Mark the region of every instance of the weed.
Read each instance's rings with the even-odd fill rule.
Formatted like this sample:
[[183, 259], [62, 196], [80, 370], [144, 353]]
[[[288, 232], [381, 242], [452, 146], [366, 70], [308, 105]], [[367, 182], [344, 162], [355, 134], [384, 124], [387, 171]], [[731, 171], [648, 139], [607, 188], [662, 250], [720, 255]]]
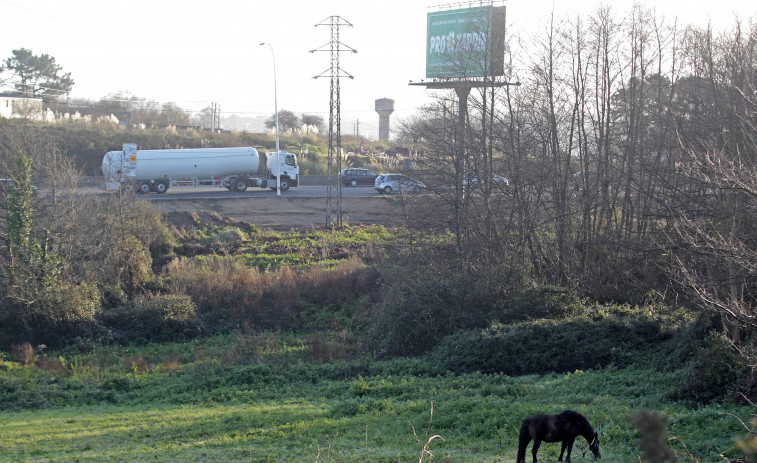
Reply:
[[34, 351], [30, 343], [26, 342], [19, 345], [13, 346], [11, 350], [11, 354], [14, 359], [23, 365], [30, 365], [34, 360], [35, 356]]
[[414, 426], [411, 425], [416, 442], [422, 445], [418, 462], [421, 463], [430, 462], [433, 457], [433, 454], [430, 449], [430, 444], [436, 439], [446, 440], [440, 435], [433, 435], [429, 437], [429, 431], [433, 422], [434, 406], [432, 401], [429, 423], [424, 433], [425, 435], [423, 439], [419, 438]]
[[25, 342], [19, 345], [12, 346], [11, 350], [11, 354], [14, 359], [23, 365], [32, 365], [38, 358], [38, 354], [47, 347], [43, 344], [33, 347], [29, 342]]

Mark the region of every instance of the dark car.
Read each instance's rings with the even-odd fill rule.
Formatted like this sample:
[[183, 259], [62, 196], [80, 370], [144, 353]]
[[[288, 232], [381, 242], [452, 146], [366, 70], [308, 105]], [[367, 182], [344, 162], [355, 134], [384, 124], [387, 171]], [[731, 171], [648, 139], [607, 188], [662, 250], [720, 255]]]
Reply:
[[378, 174], [371, 170], [363, 168], [349, 168], [341, 170], [340, 174], [340, 180], [345, 186], [374, 185], [375, 180], [378, 176]]

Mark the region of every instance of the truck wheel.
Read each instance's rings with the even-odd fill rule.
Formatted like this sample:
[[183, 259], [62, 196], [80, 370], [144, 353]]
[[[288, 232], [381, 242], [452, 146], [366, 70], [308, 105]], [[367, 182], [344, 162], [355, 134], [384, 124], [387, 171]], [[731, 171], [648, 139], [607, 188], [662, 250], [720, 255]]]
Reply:
[[287, 191], [289, 188], [289, 179], [285, 178], [281, 178], [280, 181], [280, 187], [281, 191]]
[[159, 181], [155, 183], [155, 189], [156, 193], [160, 194], [164, 194], [168, 189], [169, 187], [167, 182], [165, 181]]
[[141, 182], [138, 186], [138, 192], [141, 194], [148, 194], [148, 193], [152, 192], [152, 187], [150, 183], [148, 182]]
[[233, 187], [232, 190], [235, 191], [242, 192], [246, 191], [248, 187], [247, 180], [243, 178], [236, 178], [233, 183]]

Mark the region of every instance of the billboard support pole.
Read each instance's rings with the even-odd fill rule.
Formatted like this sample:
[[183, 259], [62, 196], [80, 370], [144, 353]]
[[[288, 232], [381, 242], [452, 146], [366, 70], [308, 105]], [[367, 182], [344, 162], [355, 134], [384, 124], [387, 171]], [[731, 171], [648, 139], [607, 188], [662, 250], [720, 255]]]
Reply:
[[472, 87], [468, 86], [455, 87], [455, 92], [458, 98], [458, 111], [455, 128], [456, 136], [456, 148], [457, 156], [463, 156], [465, 147], [465, 124], [468, 108], [468, 97]]
[[[496, 79], [505, 75], [504, 63], [506, 15], [504, 6], [498, 7], [496, 3], [502, 4], [505, 0], [482, 0], [479, 7], [469, 2], [468, 8], [454, 9], [450, 8], [428, 13], [427, 18], [426, 61], [426, 76], [430, 81], [410, 82], [410, 86], [422, 86], [428, 89], [454, 90], [458, 100], [458, 112], [455, 123], [455, 156], [464, 164], [468, 164], [465, 154], [466, 142], [466, 123], [468, 108], [468, 98], [473, 88], [492, 88], [491, 119], [494, 114], [494, 88], [509, 86], [519, 86], [519, 82], [512, 83]], [[461, 212], [456, 204], [455, 211], [458, 226], [464, 228], [458, 230], [458, 250], [465, 257], [467, 253], [467, 239], [460, 240], [461, 234], [467, 235], [467, 218], [458, 214], [467, 214], [464, 207]], [[464, 179], [460, 178], [456, 180], [456, 191], [461, 192]], [[467, 165], [462, 165], [463, 175], [467, 175]], [[452, 4], [459, 7], [462, 3]]]

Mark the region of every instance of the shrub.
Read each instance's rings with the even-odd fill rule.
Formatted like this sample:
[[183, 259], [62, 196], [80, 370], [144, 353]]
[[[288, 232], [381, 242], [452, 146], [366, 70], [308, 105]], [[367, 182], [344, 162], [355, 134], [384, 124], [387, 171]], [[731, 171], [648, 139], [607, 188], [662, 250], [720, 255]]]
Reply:
[[175, 236], [165, 225], [161, 220], [156, 228], [155, 235], [149, 246], [151, 253], [154, 258], [171, 253], [179, 244]]
[[244, 233], [240, 229], [236, 227], [228, 227], [221, 230], [211, 237], [211, 242], [224, 243], [234, 243], [241, 242], [245, 237]]
[[12, 346], [11, 353], [12, 357], [22, 365], [29, 365], [33, 363], [36, 357], [35, 350], [29, 342], [24, 342], [23, 344], [17, 345]]
[[505, 303], [500, 321], [510, 321], [531, 320], [543, 318], [561, 318], [580, 314], [585, 311], [584, 302], [573, 292], [564, 288], [548, 285], [530, 286], [524, 285], [524, 287], [513, 292], [512, 296]]
[[143, 287], [153, 281], [154, 277], [152, 270], [152, 258], [150, 253], [140, 240], [133, 236], [127, 236], [123, 241], [119, 254], [120, 258], [119, 265], [123, 270], [121, 283], [128, 293], [132, 293]]
[[94, 283], [88, 283], [72, 284], [58, 281], [49, 289], [43, 302], [44, 310], [38, 310], [38, 316], [52, 323], [70, 324], [84, 324], [94, 322], [101, 309], [100, 294]]
[[686, 366], [684, 379], [679, 392], [680, 398], [704, 402], [723, 398], [735, 392], [738, 388], [737, 381], [746, 376], [747, 370], [743, 357], [737, 353], [731, 344], [722, 333], [710, 332], [696, 349], [693, 357]]
[[446, 337], [430, 356], [442, 368], [457, 372], [503, 373], [509, 375], [537, 374], [602, 368], [611, 364], [622, 367], [647, 359], [669, 349], [668, 343], [673, 343], [681, 327], [676, 314], [663, 317], [645, 314], [640, 310], [627, 313], [589, 314], [557, 320], [546, 319], [508, 324], [494, 323], [485, 329], [463, 331]]
[[441, 339], [460, 330], [485, 327], [492, 321], [510, 322], [534, 318], [549, 317], [559, 318], [581, 310], [582, 305], [579, 299], [569, 291], [550, 287], [532, 286], [529, 279], [520, 272], [505, 266], [496, 267], [483, 262], [475, 263], [466, 268], [449, 267], [445, 263], [430, 262], [422, 265], [403, 264], [382, 268], [382, 274], [388, 288], [384, 301], [378, 309], [370, 343], [377, 354], [389, 357], [421, 354], [434, 348]]
[[203, 325], [196, 311], [196, 307], [189, 296], [166, 294], [139, 296], [132, 304], [103, 312], [103, 321], [106, 326], [116, 331], [116, 340], [130, 341], [141, 339], [156, 341], [166, 341], [187, 338], [201, 334], [204, 330]]
[[75, 339], [93, 338], [102, 333], [102, 328], [99, 323], [98, 316], [101, 312], [101, 295], [95, 284], [91, 282], [84, 282], [76, 284], [64, 281], [53, 281], [46, 287], [39, 300], [34, 305], [27, 321], [30, 328], [25, 329], [24, 337], [36, 343], [43, 343], [53, 346], [65, 345]]
[[245, 322], [260, 329], [297, 329], [306, 322], [301, 316], [304, 310], [315, 303], [324, 305], [351, 300], [369, 292], [375, 285], [375, 276], [357, 260], [349, 260], [327, 269], [319, 266], [298, 270], [285, 267], [275, 271], [265, 272], [241, 264], [232, 258], [215, 257], [201, 260], [193, 259], [175, 259], [164, 269], [167, 284], [174, 293], [187, 294], [207, 317], [216, 320], [231, 320], [239, 324]]

